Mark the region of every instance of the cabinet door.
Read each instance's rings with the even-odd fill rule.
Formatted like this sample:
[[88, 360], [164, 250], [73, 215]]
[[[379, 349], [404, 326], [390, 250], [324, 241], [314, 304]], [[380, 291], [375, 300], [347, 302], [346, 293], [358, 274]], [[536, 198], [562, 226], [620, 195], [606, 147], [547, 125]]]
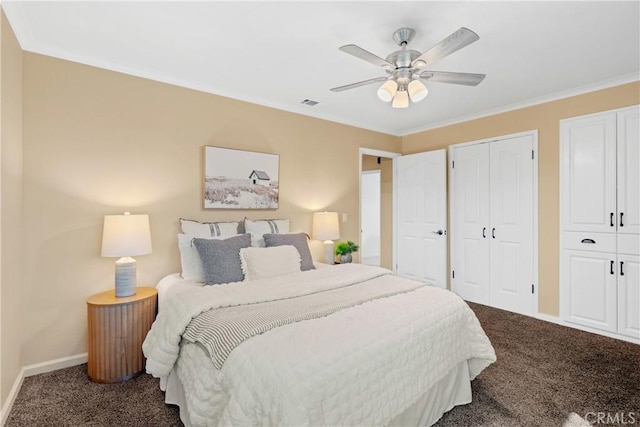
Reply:
[[640, 256], [619, 254], [618, 260], [618, 332], [631, 337], [640, 338]]
[[585, 231], [608, 232], [615, 231], [616, 213], [616, 113], [608, 113], [561, 121], [562, 169], [561, 180], [562, 184], [561, 195], [563, 202], [562, 229], [566, 231]]
[[569, 250], [563, 250], [563, 299], [564, 319], [569, 322], [575, 323], [607, 331], [617, 332], [617, 269], [615, 254]]
[[640, 234], [640, 107], [635, 107], [618, 113], [617, 130], [617, 174], [618, 232], [628, 234]]
[[454, 148], [453, 152], [452, 187], [451, 211], [452, 215], [452, 266], [455, 276], [452, 280], [452, 290], [466, 300], [489, 305], [490, 299], [489, 274], [489, 245], [490, 235], [489, 212], [489, 144], [479, 144]]
[[534, 296], [532, 292], [533, 274], [533, 163], [532, 155], [533, 143], [533, 135], [525, 135], [520, 137], [495, 141], [490, 144], [490, 233], [490, 260], [491, 289], [490, 294], [491, 306], [528, 315], [533, 314]]

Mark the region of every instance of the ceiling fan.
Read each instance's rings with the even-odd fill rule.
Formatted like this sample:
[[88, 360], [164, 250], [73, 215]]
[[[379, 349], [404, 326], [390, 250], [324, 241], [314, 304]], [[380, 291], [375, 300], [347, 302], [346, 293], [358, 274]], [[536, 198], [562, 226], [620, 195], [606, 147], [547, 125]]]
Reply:
[[401, 49], [391, 53], [385, 59], [381, 58], [354, 44], [350, 44], [340, 47], [339, 50], [383, 68], [388, 75], [333, 88], [332, 92], [339, 92], [374, 83], [384, 82], [377, 91], [378, 97], [383, 101], [388, 102], [392, 101], [392, 108], [408, 108], [410, 98], [412, 102], [418, 102], [427, 96], [428, 90], [421, 80], [474, 86], [478, 85], [485, 78], [484, 74], [450, 72], [425, 70], [437, 61], [478, 40], [480, 36], [465, 27], [462, 27], [424, 53], [406, 48], [408, 44], [413, 38], [416, 32], [410, 28], [400, 28], [393, 33], [393, 38]]

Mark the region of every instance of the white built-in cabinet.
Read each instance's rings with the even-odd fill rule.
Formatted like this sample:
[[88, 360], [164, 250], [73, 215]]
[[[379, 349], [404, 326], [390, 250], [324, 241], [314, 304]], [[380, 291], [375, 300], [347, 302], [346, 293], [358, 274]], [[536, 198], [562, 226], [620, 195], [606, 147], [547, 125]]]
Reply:
[[451, 165], [450, 172], [451, 272], [452, 290], [466, 300], [529, 315], [533, 314], [535, 307], [535, 190], [535, 131], [481, 142], [455, 145], [450, 148]]
[[560, 296], [561, 300], [561, 317], [568, 322], [634, 338], [640, 338], [640, 107], [628, 108], [562, 120], [560, 124], [561, 156], [561, 268]]

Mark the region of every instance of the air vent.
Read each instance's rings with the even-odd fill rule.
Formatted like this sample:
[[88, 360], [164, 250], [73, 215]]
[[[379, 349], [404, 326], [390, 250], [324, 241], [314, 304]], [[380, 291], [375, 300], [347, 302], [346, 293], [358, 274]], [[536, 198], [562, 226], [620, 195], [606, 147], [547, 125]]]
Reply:
[[320, 102], [308, 99], [305, 99], [301, 101], [301, 105], [302, 104], [310, 106], [314, 106], [318, 104]]

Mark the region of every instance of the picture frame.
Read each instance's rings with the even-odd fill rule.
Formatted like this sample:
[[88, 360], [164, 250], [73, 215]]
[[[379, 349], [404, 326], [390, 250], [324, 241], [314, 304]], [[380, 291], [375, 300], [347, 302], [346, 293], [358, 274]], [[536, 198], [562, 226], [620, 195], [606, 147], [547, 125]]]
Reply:
[[203, 209], [277, 209], [279, 205], [279, 154], [273, 154], [209, 146], [204, 146], [203, 186]]

